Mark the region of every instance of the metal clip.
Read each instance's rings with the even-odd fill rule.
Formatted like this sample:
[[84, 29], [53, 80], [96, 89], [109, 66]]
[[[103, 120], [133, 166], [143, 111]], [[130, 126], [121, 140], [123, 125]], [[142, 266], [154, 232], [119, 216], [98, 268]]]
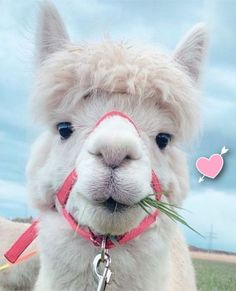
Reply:
[[[107, 284], [109, 284], [112, 273], [109, 267], [110, 267], [111, 262], [111, 258], [106, 249], [105, 250], [106, 244], [106, 238], [104, 237], [101, 248], [101, 253], [97, 255], [94, 259], [93, 264], [94, 275], [95, 275], [98, 282], [98, 284], [97, 291], [104, 291], [106, 288]], [[104, 266], [104, 270], [103, 272], [99, 272], [101, 271], [101, 267], [102, 263]]]
[[93, 263], [94, 274], [95, 274], [98, 281], [98, 284], [97, 291], [103, 291], [106, 289], [106, 285], [109, 284], [112, 273], [109, 267], [111, 263], [111, 259], [109, 255], [110, 254], [105, 253], [103, 263], [105, 263], [105, 267], [103, 272], [101, 275], [99, 272], [99, 267], [102, 261], [102, 255], [100, 254], [97, 255], [94, 260]]

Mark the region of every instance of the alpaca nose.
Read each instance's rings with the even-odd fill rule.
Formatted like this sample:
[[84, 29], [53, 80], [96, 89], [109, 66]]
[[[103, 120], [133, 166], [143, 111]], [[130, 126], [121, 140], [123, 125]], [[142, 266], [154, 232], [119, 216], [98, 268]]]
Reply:
[[109, 132], [97, 131], [90, 140], [88, 148], [89, 153], [97, 156], [102, 158], [103, 162], [108, 166], [114, 169], [120, 166], [125, 162], [130, 162], [134, 160], [139, 160], [141, 157], [141, 147], [139, 137], [132, 132], [125, 130], [121, 130], [117, 131], [113, 131]]
[[106, 165], [114, 169], [118, 167], [126, 161], [137, 160], [140, 158], [140, 155], [138, 147], [136, 143], [130, 138], [125, 138], [120, 136], [113, 137], [115, 136], [111, 137], [108, 137], [107, 140], [100, 141], [100, 146], [97, 148], [96, 155], [102, 157], [102, 158]]

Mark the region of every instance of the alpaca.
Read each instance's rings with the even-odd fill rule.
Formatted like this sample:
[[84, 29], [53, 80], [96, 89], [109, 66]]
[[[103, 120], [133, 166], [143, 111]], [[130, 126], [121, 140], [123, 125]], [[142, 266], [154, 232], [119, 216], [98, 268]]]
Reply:
[[[162, 189], [168, 192], [168, 197], [162, 195], [162, 200], [180, 206], [188, 192], [188, 177], [186, 160], [181, 145], [190, 141], [198, 131], [200, 116], [199, 84], [201, 69], [207, 46], [207, 34], [203, 24], [196, 25], [179, 44], [173, 54], [169, 55], [152, 48], [139, 48], [123, 43], [115, 43], [108, 39], [96, 44], [86, 44], [76, 45], [71, 43], [62, 21], [54, 6], [47, 3], [42, 6], [37, 37], [37, 57], [38, 69], [33, 92], [31, 106], [34, 120], [42, 125], [45, 129], [33, 146], [27, 169], [28, 192], [31, 205], [40, 211], [40, 220], [38, 228], [38, 247], [40, 255], [40, 271], [33, 291], [74, 290], [89, 291], [97, 289], [98, 284], [91, 269], [95, 256], [101, 252], [101, 248], [86, 240], [73, 230], [63, 216], [56, 201], [55, 194], [73, 168], [79, 177], [70, 192], [65, 208], [81, 226], [89, 228], [95, 235], [103, 236], [107, 234], [118, 237], [136, 228], [147, 215], [137, 203], [153, 191], [151, 186], [152, 170], [157, 174]], [[177, 225], [163, 213], [159, 213], [155, 222], [139, 236], [123, 245], [116, 246], [109, 251], [112, 260], [111, 267], [111, 281], [105, 290], [154, 291], [196, 291], [194, 272], [186, 243]], [[99, 121], [105, 114], [112, 111], [122, 112], [127, 118], [112, 116]]]

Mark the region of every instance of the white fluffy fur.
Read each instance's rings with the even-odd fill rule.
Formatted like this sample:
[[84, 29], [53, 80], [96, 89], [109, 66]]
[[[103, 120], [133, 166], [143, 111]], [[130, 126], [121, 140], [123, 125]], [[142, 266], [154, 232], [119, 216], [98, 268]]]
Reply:
[[[91, 262], [99, 250], [73, 232], [67, 223], [59, 213], [49, 209], [54, 203], [56, 191], [70, 171], [75, 167], [80, 176], [72, 191], [66, 207], [80, 223], [88, 226], [96, 232], [103, 233], [121, 234], [138, 225], [146, 214], [141, 208], [135, 207], [120, 213], [111, 213], [100, 205], [100, 201], [107, 199], [110, 195], [120, 202], [132, 205], [150, 193], [151, 169], [155, 169], [164, 190], [169, 192], [169, 201], [180, 206], [188, 191], [188, 181], [187, 168], [184, 153], [179, 149], [179, 145], [190, 140], [197, 131], [199, 120], [199, 97], [197, 85], [202, 61], [206, 48], [206, 34], [203, 26], [198, 26], [181, 42], [173, 56], [169, 56], [156, 50], [131, 46], [125, 43], [115, 43], [107, 39], [98, 44], [88, 44], [78, 45], [70, 44], [62, 22], [54, 7], [48, 4], [43, 8], [40, 22], [38, 47], [40, 65], [36, 78], [32, 101], [32, 111], [35, 118], [45, 126], [45, 131], [35, 143], [27, 169], [28, 187], [31, 204], [40, 211], [39, 244], [41, 263], [40, 273], [34, 291], [72, 290], [95, 290], [96, 284], [92, 274]], [[135, 291], [192, 291], [196, 290], [194, 274], [186, 243], [176, 225], [162, 213], [154, 225], [139, 237], [123, 246], [111, 249], [113, 275], [111, 284], [108, 289], [112, 291], [124, 290]], [[115, 117], [105, 120], [93, 133], [89, 135], [96, 121], [106, 112], [112, 110], [119, 110], [129, 115], [138, 127], [139, 136], [131, 124], [121, 118]], [[75, 131], [68, 140], [62, 142], [56, 129], [56, 123], [69, 120], [73, 125]], [[170, 133], [173, 138], [167, 148], [161, 151], [155, 143], [155, 136], [161, 132]], [[118, 164], [114, 181], [115, 189], [106, 189], [110, 171], [108, 166], [113, 163]], [[128, 155], [130, 159], [124, 159]]]

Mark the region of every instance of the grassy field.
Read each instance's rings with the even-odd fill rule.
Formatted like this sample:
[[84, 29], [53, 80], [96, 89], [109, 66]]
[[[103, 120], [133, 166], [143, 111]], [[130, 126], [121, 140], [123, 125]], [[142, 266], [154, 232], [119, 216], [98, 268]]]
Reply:
[[195, 266], [197, 282], [199, 291], [236, 291], [236, 264], [234, 263], [224, 262], [210, 261], [198, 259], [193, 259], [194, 266]]

